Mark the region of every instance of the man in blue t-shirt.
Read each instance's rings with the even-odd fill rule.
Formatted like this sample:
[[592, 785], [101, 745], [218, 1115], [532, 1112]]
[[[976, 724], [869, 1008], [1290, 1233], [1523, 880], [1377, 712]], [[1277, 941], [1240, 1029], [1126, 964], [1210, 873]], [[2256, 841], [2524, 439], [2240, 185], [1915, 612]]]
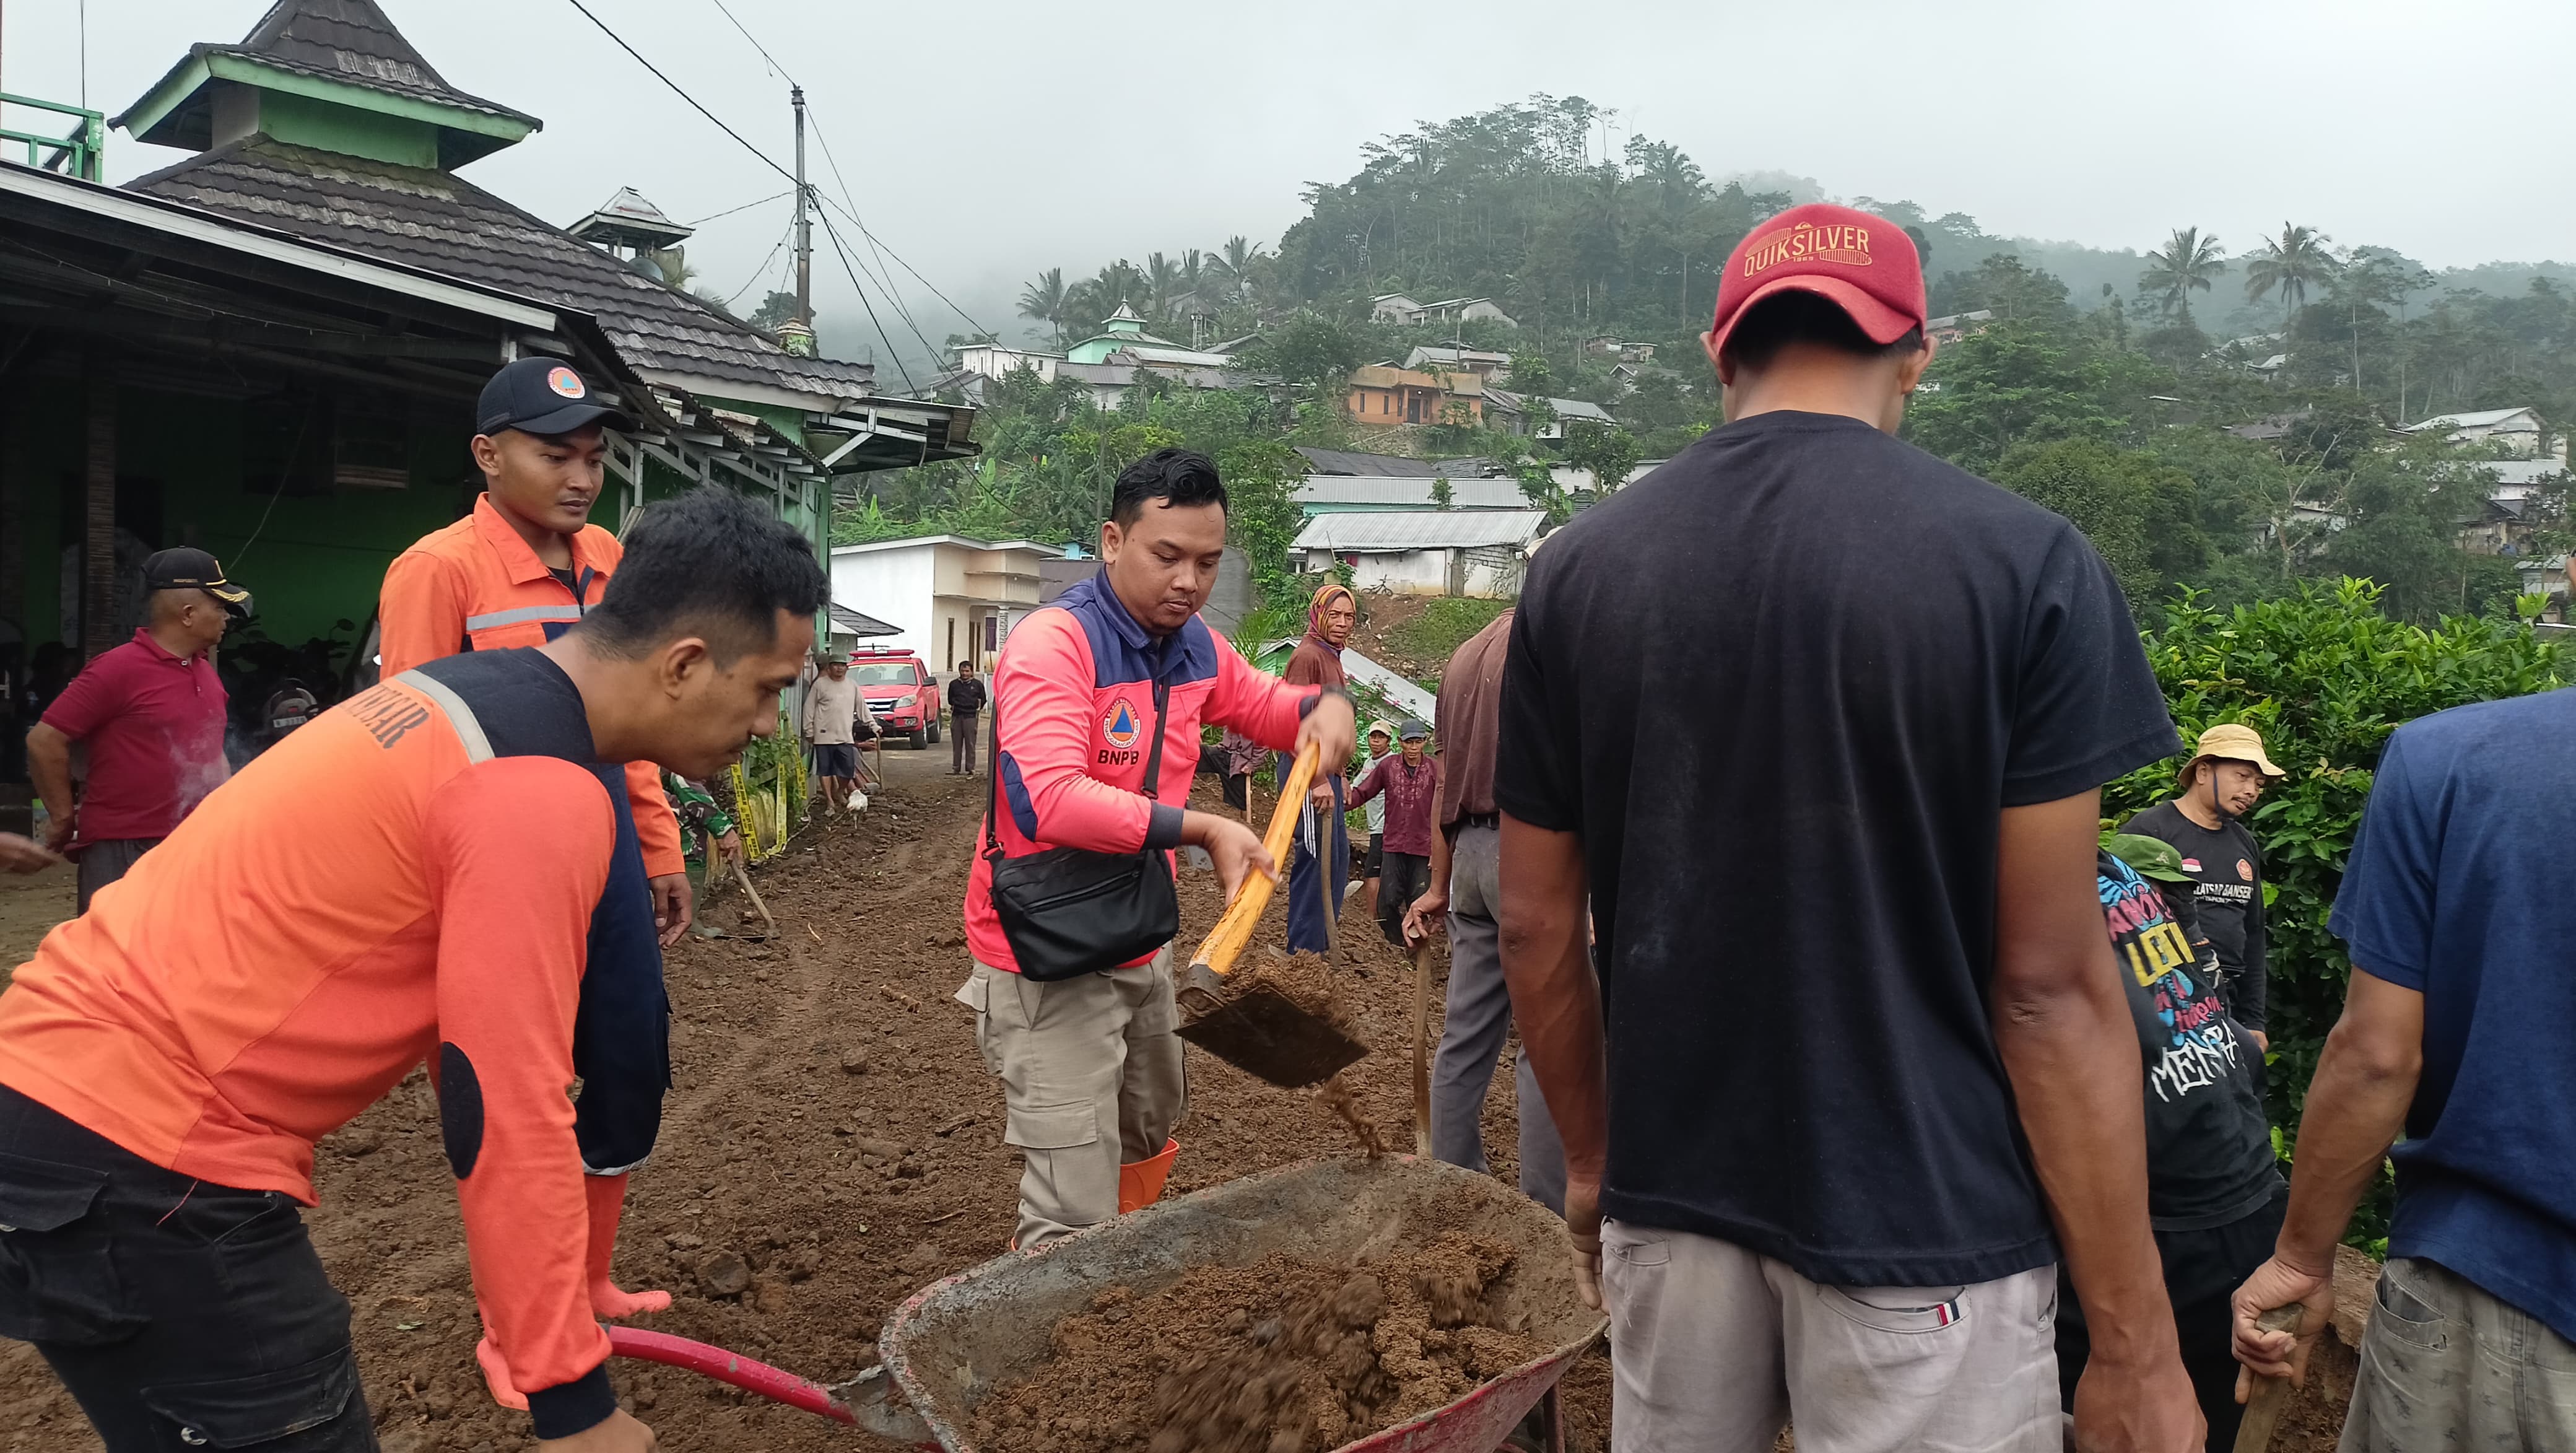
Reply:
[[[2329, 927], [2348, 944], [2353, 967], [2347, 1004], [2317, 1064], [2299, 1133], [2288, 1216], [2273, 1255], [2234, 1296], [2237, 1356], [2258, 1373], [2279, 1376], [2304, 1367], [2309, 1344], [2333, 1312], [2332, 1251], [2385, 1156], [2397, 1164], [2397, 1208], [2341, 1447], [2345, 1453], [2385, 1453], [2439, 1447], [2576, 1449], [2576, 1164], [2576, 974], [2568, 962], [2576, 915], [2558, 855], [2536, 849], [2528, 828], [2576, 817], [2576, 692], [2562, 691], [2444, 711], [2401, 728], [2387, 745]], [[2259, 1313], [2294, 1302], [2305, 1305], [2302, 1336], [2256, 1331]]]

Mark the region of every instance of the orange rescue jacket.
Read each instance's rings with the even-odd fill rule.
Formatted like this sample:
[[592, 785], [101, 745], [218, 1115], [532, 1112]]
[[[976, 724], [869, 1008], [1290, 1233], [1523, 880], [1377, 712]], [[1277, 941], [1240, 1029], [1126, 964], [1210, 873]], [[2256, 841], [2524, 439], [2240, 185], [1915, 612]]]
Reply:
[[[542, 645], [563, 633], [600, 599], [623, 554], [616, 536], [596, 525], [586, 525], [570, 541], [579, 598], [555, 577], [485, 496], [478, 496], [471, 516], [421, 538], [391, 564], [381, 590], [379, 615], [380, 679], [389, 679], [426, 662], [462, 652]], [[660, 877], [687, 872], [677, 822], [662, 790], [656, 765], [636, 761], [625, 768], [628, 793], [648, 877]]]

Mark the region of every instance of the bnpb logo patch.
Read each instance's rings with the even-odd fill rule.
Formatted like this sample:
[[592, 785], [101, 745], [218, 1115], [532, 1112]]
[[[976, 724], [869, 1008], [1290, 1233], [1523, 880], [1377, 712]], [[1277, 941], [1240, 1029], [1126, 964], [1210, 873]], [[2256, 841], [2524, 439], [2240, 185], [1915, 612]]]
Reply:
[[551, 390], [568, 399], [579, 399], [586, 396], [586, 388], [579, 374], [571, 368], [559, 366], [548, 372], [547, 383]]
[[1129, 702], [1122, 697], [1116, 700], [1102, 723], [1104, 740], [1112, 747], [1124, 749], [1133, 747], [1141, 733], [1139, 721]]

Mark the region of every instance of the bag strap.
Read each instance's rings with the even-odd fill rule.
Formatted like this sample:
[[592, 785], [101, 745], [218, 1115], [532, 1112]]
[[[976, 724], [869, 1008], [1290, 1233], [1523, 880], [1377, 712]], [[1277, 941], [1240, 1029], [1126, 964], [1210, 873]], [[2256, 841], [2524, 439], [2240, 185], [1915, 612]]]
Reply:
[[[986, 857], [997, 861], [1004, 856], [997, 834], [998, 792], [1003, 756], [999, 724], [998, 691], [990, 693], [992, 721], [992, 745], [988, 765], [988, 798], [985, 834]], [[1169, 683], [1162, 679], [1161, 664], [1158, 660], [1154, 693], [1153, 742], [1148, 755], [1142, 793], [1150, 803], [1159, 803], [1159, 769], [1164, 750]]]

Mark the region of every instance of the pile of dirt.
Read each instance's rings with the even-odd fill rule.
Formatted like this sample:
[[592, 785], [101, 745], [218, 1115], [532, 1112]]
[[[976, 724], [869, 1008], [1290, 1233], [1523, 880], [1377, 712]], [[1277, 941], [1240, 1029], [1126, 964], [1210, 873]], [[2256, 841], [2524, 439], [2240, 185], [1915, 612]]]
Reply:
[[1102, 1291], [1086, 1313], [1065, 1317], [1051, 1332], [1052, 1354], [1025, 1381], [999, 1391], [977, 1410], [975, 1437], [983, 1447], [1046, 1447], [1066, 1453], [1302, 1453], [1332, 1448], [1431, 1410], [1548, 1349], [1512, 1324], [1499, 1293], [1516, 1255], [1504, 1242], [1452, 1232], [1356, 1267], [1276, 1255], [1242, 1268], [1195, 1268], [1159, 1294], [1140, 1298], [1123, 1286]]

